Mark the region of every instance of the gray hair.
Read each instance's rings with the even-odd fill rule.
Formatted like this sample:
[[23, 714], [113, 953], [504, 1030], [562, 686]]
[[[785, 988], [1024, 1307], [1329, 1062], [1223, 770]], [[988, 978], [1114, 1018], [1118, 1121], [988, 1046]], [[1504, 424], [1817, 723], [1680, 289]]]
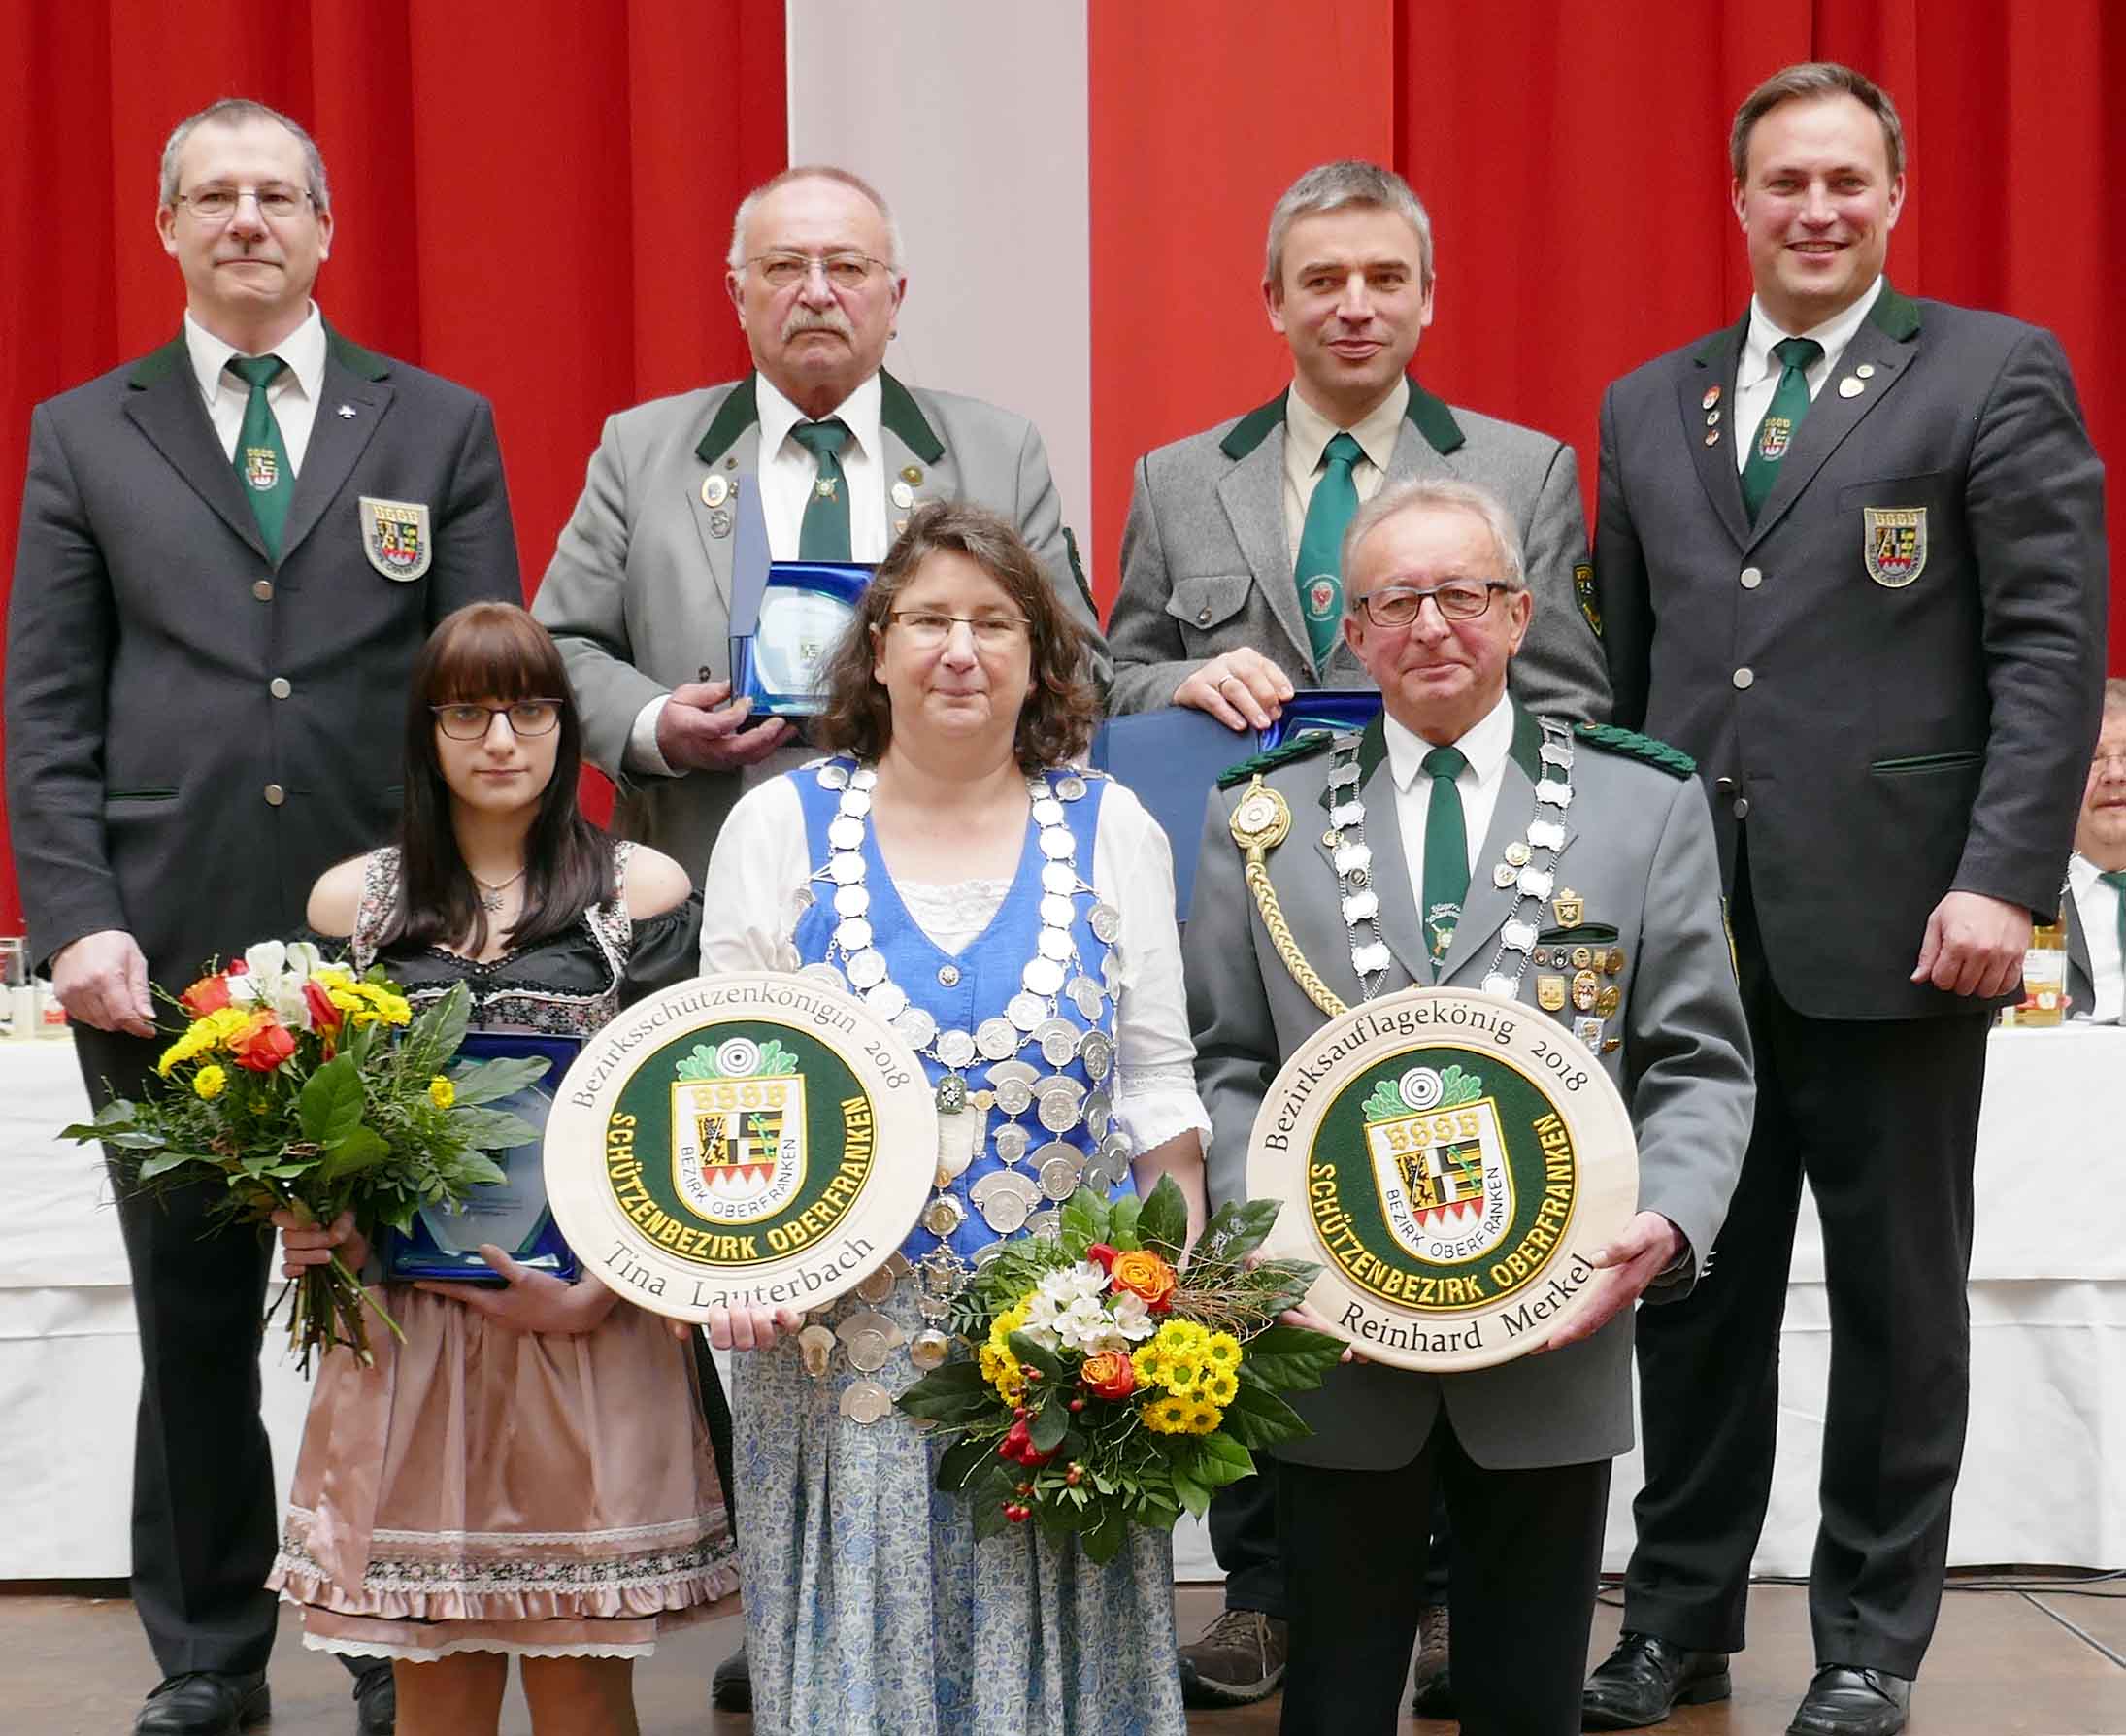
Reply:
[[2110, 677], [2106, 680], [2103, 689], [2103, 710], [2109, 711], [2114, 709], [2126, 710], [2126, 677]]
[[1346, 527], [1341, 550], [1341, 569], [1345, 579], [1345, 607], [1347, 616], [1355, 609], [1348, 583], [1359, 548], [1366, 537], [1389, 519], [1413, 511], [1457, 512], [1473, 515], [1484, 523], [1496, 547], [1500, 566], [1499, 579], [1512, 590], [1526, 590], [1524, 558], [1519, 531], [1509, 511], [1493, 492], [1477, 484], [1454, 479], [1420, 479], [1388, 484], [1357, 510]]
[[1755, 125], [1769, 112], [1786, 102], [1850, 95], [1871, 111], [1882, 128], [1890, 176], [1893, 180], [1905, 171], [1905, 145], [1901, 120], [1889, 95], [1862, 73], [1837, 62], [1808, 62], [1789, 66], [1765, 81], [1745, 98], [1737, 113], [1730, 134], [1731, 170], [1736, 183], [1746, 182], [1748, 144]]
[[246, 98], [224, 98], [180, 121], [170, 134], [162, 151], [159, 169], [159, 205], [173, 207], [178, 194], [179, 161], [187, 139], [203, 124], [235, 128], [252, 121], [267, 121], [282, 127], [296, 139], [303, 150], [309, 190], [319, 214], [329, 210], [329, 191], [325, 168], [317, 146], [306, 129], [287, 116], [261, 103]]
[[1429, 216], [1407, 182], [1391, 170], [1361, 159], [1339, 159], [1311, 168], [1289, 186], [1276, 204], [1271, 215], [1266, 249], [1265, 282], [1280, 285], [1284, 246], [1292, 224], [1303, 217], [1356, 206], [1387, 210], [1407, 220], [1418, 240], [1421, 286], [1429, 286], [1433, 278], [1433, 242]]
[[887, 232], [889, 256], [887, 262], [897, 277], [902, 271], [906, 252], [898, 222], [883, 196], [871, 184], [850, 171], [832, 165], [793, 165], [749, 191], [742, 200], [734, 216], [726, 266], [735, 273], [745, 264], [744, 245], [746, 228], [761, 200], [786, 184], [803, 180], [825, 180], [848, 187], [868, 200], [878, 212]]

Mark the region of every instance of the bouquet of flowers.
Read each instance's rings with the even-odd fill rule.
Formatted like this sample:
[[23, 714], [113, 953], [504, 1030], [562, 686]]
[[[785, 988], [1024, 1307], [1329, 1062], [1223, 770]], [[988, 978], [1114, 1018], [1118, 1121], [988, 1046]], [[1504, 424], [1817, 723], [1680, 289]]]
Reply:
[[[508, 1096], [545, 1074], [545, 1058], [498, 1059], [448, 1070], [467, 1029], [470, 996], [462, 983], [416, 1018], [397, 985], [376, 968], [361, 976], [308, 944], [267, 941], [195, 982], [173, 1002], [190, 1021], [156, 1062], [161, 1087], [139, 1102], [114, 1099], [90, 1122], [68, 1126], [61, 1137], [102, 1143], [116, 1152], [120, 1183], [149, 1192], [203, 1183], [219, 1185], [223, 1216], [263, 1225], [275, 1211], [290, 1211], [300, 1223], [330, 1223], [349, 1210], [366, 1237], [387, 1225], [405, 1231], [422, 1206], [453, 1207], [505, 1174], [488, 1154], [534, 1141], [537, 1131], [515, 1115], [481, 1107]], [[365, 1365], [372, 1361], [365, 1312], [372, 1311], [397, 1337], [399, 1329], [338, 1255], [287, 1285], [289, 1342], [306, 1373], [315, 1348], [346, 1344]]]
[[1318, 1268], [1296, 1260], [1249, 1261], [1279, 1210], [1272, 1200], [1220, 1207], [1182, 1267], [1186, 1203], [1170, 1177], [1147, 1197], [1114, 1200], [1083, 1187], [1062, 1209], [1059, 1237], [1017, 1241], [980, 1270], [962, 1293], [951, 1325], [977, 1353], [932, 1371], [900, 1395], [899, 1408], [957, 1438], [941, 1457], [937, 1486], [971, 1496], [978, 1538], [1031, 1519], [1055, 1538], [1074, 1535], [1089, 1558], [1105, 1562], [1120, 1549], [1130, 1522], [1171, 1530], [1183, 1509], [1201, 1516], [1217, 1486], [1253, 1473], [1251, 1450], [1309, 1432], [1279, 1392], [1317, 1386], [1345, 1348], [1336, 1337], [1276, 1322], [1303, 1297]]

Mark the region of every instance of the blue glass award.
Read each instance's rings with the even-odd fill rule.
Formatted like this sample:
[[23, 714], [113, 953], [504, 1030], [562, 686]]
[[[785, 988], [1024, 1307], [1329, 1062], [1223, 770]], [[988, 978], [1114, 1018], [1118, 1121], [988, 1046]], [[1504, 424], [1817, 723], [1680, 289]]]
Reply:
[[768, 569], [748, 634], [736, 631], [740, 619], [734, 612], [731, 656], [733, 697], [750, 697], [754, 716], [814, 717], [824, 709], [822, 668], [854, 619], [856, 605], [874, 571], [868, 563], [773, 562]]

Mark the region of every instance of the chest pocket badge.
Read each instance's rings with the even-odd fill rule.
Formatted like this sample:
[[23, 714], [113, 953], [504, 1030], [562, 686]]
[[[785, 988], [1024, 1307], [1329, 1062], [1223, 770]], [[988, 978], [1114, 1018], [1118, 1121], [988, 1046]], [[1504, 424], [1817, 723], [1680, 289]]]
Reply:
[[1864, 562], [1870, 579], [1887, 588], [1902, 588], [1916, 580], [1923, 571], [1928, 554], [1927, 509], [1923, 507], [1904, 508], [1864, 507]]
[[359, 517], [365, 554], [375, 571], [395, 582], [410, 583], [423, 577], [431, 567], [433, 549], [428, 504], [363, 496], [359, 498]]

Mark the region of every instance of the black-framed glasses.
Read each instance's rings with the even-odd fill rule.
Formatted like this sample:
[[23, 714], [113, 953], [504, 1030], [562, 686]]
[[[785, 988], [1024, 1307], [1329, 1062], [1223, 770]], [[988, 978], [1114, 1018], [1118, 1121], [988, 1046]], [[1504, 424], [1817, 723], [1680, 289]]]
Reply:
[[1479, 582], [1456, 581], [1427, 588], [1389, 586], [1375, 590], [1358, 599], [1357, 608], [1377, 626], [1407, 626], [1416, 621], [1426, 600], [1431, 599], [1446, 620], [1466, 620], [1482, 617], [1490, 606], [1492, 594], [1518, 588], [1500, 581]]
[[920, 649], [933, 649], [946, 643], [954, 624], [966, 624], [978, 650], [987, 651], [1002, 651], [1015, 642], [1021, 634], [1030, 632], [1031, 620], [1022, 617], [998, 615], [964, 617], [932, 611], [914, 610], [890, 612], [886, 619], [900, 628], [912, 644]]
[[803, 284], [816, 266], [833, 288], [847, 291], [860, 289], [876, 270], [890, 274], [893, 268], [887, 262], [854, 251], [815, 255], [793, 251], [774, 251], [744, 260], [745, 265], [754, 270], [771, 288], [783, 289]]
[[261, 216], [272, 221], [288, 220], [316, 202], [310, 190], [282, 184], [269, 184], [253, 187], [241, 187], [216, 184], [173, 196], [172, 204], [187, 209], [196, 219], [212, 224], [230, 220], [244, 197], [252, 197]]
[[536, 737], [549, 733], [557, 726], [563, 704], [556, 699], [523, 699], [501, 706], [462, 703], [431, 706], [441, 731], [452, 740], [475, 741], [485, 739], [495, 717], [505, 717], [513, 733], [519, 738]]

